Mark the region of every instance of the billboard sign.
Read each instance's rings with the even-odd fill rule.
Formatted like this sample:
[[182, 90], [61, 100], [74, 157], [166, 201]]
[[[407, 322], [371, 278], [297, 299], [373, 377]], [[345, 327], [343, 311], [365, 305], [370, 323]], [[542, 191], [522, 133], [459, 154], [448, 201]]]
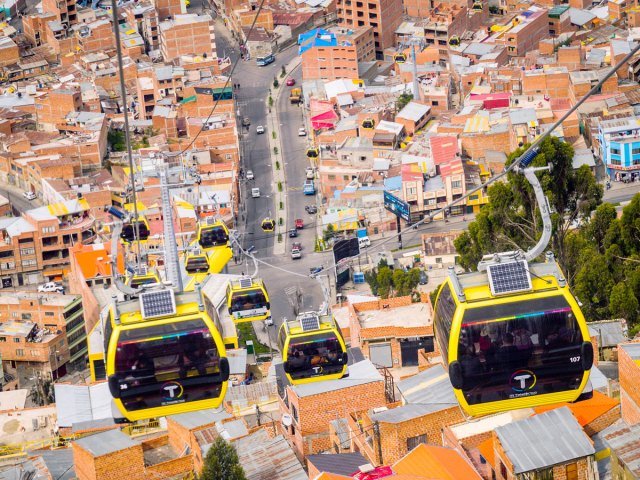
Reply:
[[389, 211], [399, 216], [406, 221], [410, 223], [410, 208], [408, 203], [386, 191], [384, 191], [384, 207]]

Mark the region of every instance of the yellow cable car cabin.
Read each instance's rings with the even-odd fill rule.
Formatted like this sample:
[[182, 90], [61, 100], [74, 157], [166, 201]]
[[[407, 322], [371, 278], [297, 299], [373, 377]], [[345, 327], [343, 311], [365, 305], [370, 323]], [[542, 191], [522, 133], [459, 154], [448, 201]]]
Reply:
[[407, 59], [407, 55], [403, 53], [398, 53], [394, 54], [394, 62], [400, 64], [405, 63]]
[[375, 126], [375, 120], [371, 118], [367, 118], [363, 120], [362, 124], [362, 128], [365, 129], [373, 129]]
[[266, 320], [271, 317], [269, 296], [263, 281], [259, 279], [245, 278], [230, 281], [227, 290], [227, 305], [229, 313], [236, 323], [254, 321]]
[[225, 247], [229, 246], [229, 233], [227, 227], [220, 219], [212, 223], [200, 224], [199, 223], [197, 233], [196, 242], [206, 253], [213, 249]]
[[275, 222], [273, 219], [269, 218], [265, 218], [261, 223], [261, 227], [264, 232], [273, 232], [275, 228]]
[[222, 339], [211, 318], [205, 311], [201, 292], [175, 293], [172, 289], [158, 288], [140, 294], [138, 299], [112, 304], [105, 324], [106, 372], [110, 391], [116, 405], [124, 417], [130, 421], [152, 418], [198, 410], [219, 407], [225, 397], [229, 373], [229, 366]]
[[317, 158], [319, 155], [319, 149], [315, 147], [313, 147], [306, 150], [306, 156], [309, 158]]
[[125, 285], [130, 287], [134, 289], [138, 289], [143, 285], [148, 285], [161, 283], [161, 280], [158, 274], [154, 272], [147, 273], [140, 273], [127, 277], [125, 281]]
[[471, 9], [473, 10], [471, 11], [482, 11], [483, 9], [483, 5], [481, 1], [477, 1], [475, 2], [474, 2]]
[[298, 315], [296, 320], [283, 322], [280, 328], [278, 336], [278, 345], [283, 356], [284, 370], [288, 380], [294, 385], [342, 378], [347, 370], [348, 357], [345, 343], [339, 327], [331, 314], [321, 316], [314, 312], [306, 312]]
[[139, 237], [140, 242], [146, 242], [150, 236], [150, 232], [149, 225], [147, 221], [144, 217], [139, 217], [138, 219], [133, 221], [124, 223], [122, 229], [120, 236], [121, 239], [124, 244], [129, 244], [133, 243], [136, 239], [136, 223], [137, 226]]
[[460, 44], [460, 39], [457, 35], [453, 35], [455, 36], [450, 37], [449, 41], [449, 45], [452, 46], [459, 46]]
[[215, 249], [209, 252], [208, 251], [209, 267], [209, 273], [218, 273], [222, 272], [225, 267], [230, 260], [233, 256], [233, 251], [230, 245], [226, 248]]
[[572, 402], [578, 400], [587, 384], [593, 360], [593, 350], [584, 317], [552, 255], [547, 253], [547, 263], [529, 263], [521, 259], [505, 259], [485, 266], [486, 270], [458, 275], [450, 268], [448, 278], [441, 287], [437, 297], [434, 315], [435, 334], [457, 398], [464, 411], [473, 416], [562, 402]]

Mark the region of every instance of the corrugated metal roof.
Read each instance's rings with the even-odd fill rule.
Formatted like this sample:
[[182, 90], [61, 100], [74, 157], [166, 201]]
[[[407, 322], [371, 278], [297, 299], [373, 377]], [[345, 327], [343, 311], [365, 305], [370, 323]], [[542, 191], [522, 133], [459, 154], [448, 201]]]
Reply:
[[391, 409], [378, 413], [370, 415], [371, 420], [388, 423], [400, 423], [418, 418], [429, 414], [455, 406], [457, 406], [457, 403], [432, 403], [430, 404], [409, 404]]
[[552, 466], [594, 454], [595, 450], [589, 439], [576, 419], [567, 406], [520, 421], [498, 427], [495, 431], [507, 456], [512, 463], [516, 474]]
[[611, 449], [618, 461], [625, 465], [630, 472], [637, 477], [640, 476], [640, 425], [629, 426], [621, 420], [599, 433], [605, 445]]
[[303, 397], [327, 393], [338, 390], [364, 384], [376, 382], [382, 382], [383, 378], [371, 361], [365, 360], [348, 366], [349, 376], [338, 380], [329, 380], [322, 382], [317, 382], [293, 386], [291, 387], [295, 392], [298, 397]]
[[247, 349], [233, 349], [226, 351], [230, 369], [230, 374], [242, 374], [246, 373], [247, 365]]
[[353, 473], [358, 472], [360, 466], [370, 463], [361, 453], [357, 452], [358, 453], [336, 454], [328, 454], [308, 455], [306, 458], [308, 463], [313, 465], [320, 472], [325, 472], [350, 477]]
[[406, 403], [415, 404], [423, 404], [444, 405], [457, 404], [457, 400], [454, 393], [447, 373], [442, 365], [438, 365], [430, 368], [396, 384]]
[[631, 358], [631, 359], [636, 360], [640, 359], [640, 343], [627, 343], [625, 344], [620, 344], [619, 347], [623, 349]]
[[222, 409], [205, 409], [207, 410], [202, 410], [175, 415], [168, 417], [172, 420], [178, 423], [189, 430], [197, 428], [202, 426], [233, 417], [234, 416]]
[[91, 422], [103, 419], [112, 419], [112, 398], [106, 381], [89, 386], [85, 385], [54, 384], [56, 403], [56, 411], [58, 419], [58, 425], [61, 427], [70, 427], [80, 422]]
[[410, 120], [415, 122], [419, 120], [423, 117], [430, 111], [431, 107], [411, 101], [398, 113], [397, 118], [402, 118]]
[[139, 443], [134, 441], [127, 435], [118, 429], [114, 429], [92, 435], [76, 440], [75, 443], [95, 457], [97, 457], [139, 445]]
[[340, 442], [340, 446], [343, 448], [349, 448], [349, 430], [348, 423], [345, 417], [337, 420], [330, 421], [330, 425], [336, 433]]
[[43, 450], [38, 451], [38, 453], [43, 459], [53, 478], [57, 480], [69, 480], [76, 478], [73, 459], [73, 450], [69, 448], [65, 449]]
[[597, 336], [598, 340], [598, 345], [601, 347], [613, 347], [619, 344], [628, 341], [623, 331], [623, 327], [621, 321], [605, 321], [603, 322], [590, 322], [588, 326], [591, 336]]
[[227, 440], [240, 438], [245, 436], [249, 433], [246, 425], [244, 421], [239, 419], [217, 424], [218, 430], [221, 436]]
[[270, 440], [263, 429], [253, 434], [234, 442], [239, 458], [239, 462], [243, 467], [247, 480], [308, 480], [308, 476], [287, 441], [281, 434]]

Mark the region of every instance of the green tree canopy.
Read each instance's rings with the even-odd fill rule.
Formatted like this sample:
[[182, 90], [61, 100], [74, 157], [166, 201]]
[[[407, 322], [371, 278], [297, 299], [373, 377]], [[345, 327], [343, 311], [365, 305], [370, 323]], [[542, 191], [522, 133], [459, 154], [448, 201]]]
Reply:
[[246, 480], [245, 472], [239, 462], [238, 454], [233, 446], [219, 436], [209, 449], [204, 460], [204, 466], [202, 471], [197, 480]]

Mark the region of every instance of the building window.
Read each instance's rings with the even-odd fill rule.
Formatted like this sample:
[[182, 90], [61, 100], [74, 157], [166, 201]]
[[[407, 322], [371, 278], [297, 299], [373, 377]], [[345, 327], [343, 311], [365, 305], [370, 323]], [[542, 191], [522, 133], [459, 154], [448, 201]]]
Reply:
[[457, 181], [452, 181], [452, 188], [461, 188], [461, 181], [459, 180], [455, 180]]
[[20, 338], [18, 337], [14, 337], [14, 343], [20, 343]]
[[55, 227], [51, 226], [49, 227], [43, 227], [42, 229], [42, 233], [53, 233], [55, 231]]
[[610, 161], [610, 164], [620, 166], [621, 164], [621, 159], [613, 159], [613, 157]]
[[45, 314], [45, 316], [50, 316], [50, 317], [55, 315], [55, 313], [50, 311], [46, 311]]
[[439, 104], [439, 102], [437, 101], [432, 101], [431, 104], [432, 102], [432, 106], [438, 106]]
[[0, 343], [6, 343], [6, 337], [0, 337]]
[[553, 467], [550, 467], [539, 471], [538, 479], [541, 480], [554, 480], [553, 469]]
[[577, 463], [573, 463], [566, 466], [566, 480], [578, 480], [578, 476]]
[[506, 479], [508, 474], [506, 466], [502, 462], [498, 462], [500, 463], [500, 471], [502, 478], [504, 478]]
[[34, 259], [30, 259], [28, 260], [23, 260], [22, 262], [22, 266], [25, 267], [35, 266], [37, 265], [37, 261]]
[[613, 148], [612, 146], [611, 150], [611, 154], [616, 155], [620, 155], [621, 152], [619, 148]]
[[22, 313], [21, 317], [23, 321], [24, 320], [31, 320], [32, 316], [30, 313]]
[[33, 248], [22, 248], [20, 249], [21, 255], [32, 255], [35, 253], [35, 249]]
[[298, 415], [297, 408], [294, 406], [296, 405], [291, 405], [291, 408], [292, 416], [297, 423], [298, 421]]
[[409, 452], [416, 448], [419, 444], [426, 444], [427, 442], [427, 434], [423, 434], [413, 437], [407, 439], [407, 449]]
[[407, 188], [407, 194], [410, 195], [415, 195], [416, 193], [416, 187], [409, 187], [411, 188]]
[[328, 180], [335, 180], [336, 178], [336, 176], [334, 175], [328, 175]]
[[428, 205], [435, 205], [436, 203], [436, 199], [428, 199], [427, 204]]
[[30, 355], [35, 357], [39, 356], [39, 351], [37, 350], [30, 350]]
[[16, 355], [19, 356], [24, 356], [24, 354], [25, 354], [23, 349], [16, 349]]
[[632, 150], [632, 154], [640, 154], [640, 148], [633, 148]]
[[232, 160], [232, 154], [225, 154], [225, 159], [228, 160]]

